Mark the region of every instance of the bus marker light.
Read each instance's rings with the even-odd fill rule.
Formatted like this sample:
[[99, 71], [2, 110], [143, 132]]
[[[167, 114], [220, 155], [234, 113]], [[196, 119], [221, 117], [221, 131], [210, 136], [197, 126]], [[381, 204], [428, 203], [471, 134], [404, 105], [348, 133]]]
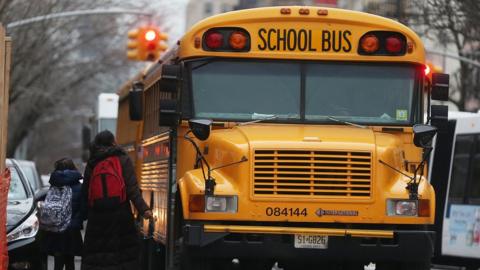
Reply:
[[280, 13], [283, 15], [287, 15], [291, 14], [291, 9], [289, 8], [281, 8]]
[[303, 8], [299, 9], [299, 14], [302, 15], [309, 15], [310, 11], [308, 10], [310, 9]]
[[325, 16], [328, 15], [328, 10], [326, 9], [320, 9], [317, 11], [317, 15], [321, 16]]
[[232, 48], [237, 50], [244, 49], [247, 43], [247, 37], [243, 32], [237, 31], [233, 31], [235, 32], [232, 32], [229, 38], [229, 44], [231, 47]]
[[195, 49], [196, 47], [197, 49], [200, 48], [201, 44], [201, 38], [199, 37], [195, 37], [194, 42]]
[[430, 201], [425, 199], [422, 199], [418, 200], [418, 216], [421, 217], [429, 217], [430, 215]]
[[390, 37], [386, 38], [386, 50], [390, 53], [398, 53], [402, 51], [404, 43], [400, 40], [400, 38], [393, 36]]
[[424, 72], [426, 77], [427, 76], [429, 75], [431, 70], [429, 65], [425, 65]]
[[363, 50], [367, 53], [372, 53], [376, 52], [379, 48], [379, 39], [374, 35], [370, 34], [365, 36], [364, 36], [361, 41], [361, 46]]
[[220, 48], [223, 44], [223, 36], [221, 33], [214, 31], [207, 33], [205, 38], [205, 42], [208, 48], [212, 49], [216, 49]]
[[407, 42], [407, 51], [408, 53], [412, 53], [413, 51], [413, 43], [411, 42]]
[[205, 197], [202, 193], [202, 195], [190, 195], [189, 200], [189, 211], [192, 212], [205, 212]]

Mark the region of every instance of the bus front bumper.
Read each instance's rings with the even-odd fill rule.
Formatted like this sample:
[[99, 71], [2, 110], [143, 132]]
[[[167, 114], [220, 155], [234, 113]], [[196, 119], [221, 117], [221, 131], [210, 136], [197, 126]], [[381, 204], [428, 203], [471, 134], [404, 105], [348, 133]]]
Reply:
[[[184, 242], [194, 256], [205, 257], [233, 257], [254, 258], [261, 254], [266, 257], [289, 260], [315, 260], [322, 259], [331, 261], [348, 259], [354, 261], [362, 261], [366, 260], [377, 261], [410, 261], [415, 262], [429, 260], [433, 254], [435, 232], [423, 230], [378, 230], [325, 228], [270, 226], [224, 225], [194, 224], [187, 224], [184, 228]], [[328, 244], [326, 248], [319, 249], [307, 248], [295, 248], [294, 243], [295, 234], [310, 235], [328, 235]]]

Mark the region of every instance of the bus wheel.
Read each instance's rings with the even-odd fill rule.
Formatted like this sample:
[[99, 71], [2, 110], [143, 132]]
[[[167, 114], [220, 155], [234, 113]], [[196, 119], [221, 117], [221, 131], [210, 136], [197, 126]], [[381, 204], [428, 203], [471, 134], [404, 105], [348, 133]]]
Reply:
[[382, 262], [376, 262], [375, 265], [375, 270], [401, 270], [405, 268], [401, 268], [401, 263], [397, 262], [384, 262], [380, 261]]
[[207, 259], [200, 258], [196, 259], [187, 258], [183, 258], [182, 261], [182, 270], [215, 270], [215, 268], [214, 268], [211, 260]]
[[153, 241], [150, 241], [149, 250], [148, 270], [161, 270], [165, 269], [165, 257], [166, 255], [165, 250], [165, 246], [161, 244], [157, 243]]
[[250, 260], [242, 259], [244, 260], [240, 260], [240, 269], [243, 270], [264, 270], [268, 269], [268, 270], [272, 269], [274, 262], [274, 260]]

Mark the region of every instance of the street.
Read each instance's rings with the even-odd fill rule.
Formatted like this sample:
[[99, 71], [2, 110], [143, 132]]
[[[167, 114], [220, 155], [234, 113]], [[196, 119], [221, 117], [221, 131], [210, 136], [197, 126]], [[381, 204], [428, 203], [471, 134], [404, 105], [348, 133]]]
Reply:
[[[0, 270], [35, 270], [47, 267], [53, 270], [56, 259], [48, 254], [58, 255], [57, 267], [70, 264], [74, 253], [75, 269], [190, 270], [417, 270], [447, 269], [480, 270], [480, 0], [106, 0], [0, 0], [0, 226]], [[86, 246], [84, 240], [87, 218], [89, 227]]]

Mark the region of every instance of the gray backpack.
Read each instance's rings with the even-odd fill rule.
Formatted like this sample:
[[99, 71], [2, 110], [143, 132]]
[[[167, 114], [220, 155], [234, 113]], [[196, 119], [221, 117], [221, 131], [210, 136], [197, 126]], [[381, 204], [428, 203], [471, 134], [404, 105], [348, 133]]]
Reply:
[[56, 187], [52, 186], [49, 190], [44, 201], [43, 206], [39, 207], [38, 214], [40, 229], [47, 231], [56, 232], [62, 232], [66, 230], [70, 224], [71, 220], [72, 212], [72, 191], [71, 187], [67, 186], [61, 187]]

